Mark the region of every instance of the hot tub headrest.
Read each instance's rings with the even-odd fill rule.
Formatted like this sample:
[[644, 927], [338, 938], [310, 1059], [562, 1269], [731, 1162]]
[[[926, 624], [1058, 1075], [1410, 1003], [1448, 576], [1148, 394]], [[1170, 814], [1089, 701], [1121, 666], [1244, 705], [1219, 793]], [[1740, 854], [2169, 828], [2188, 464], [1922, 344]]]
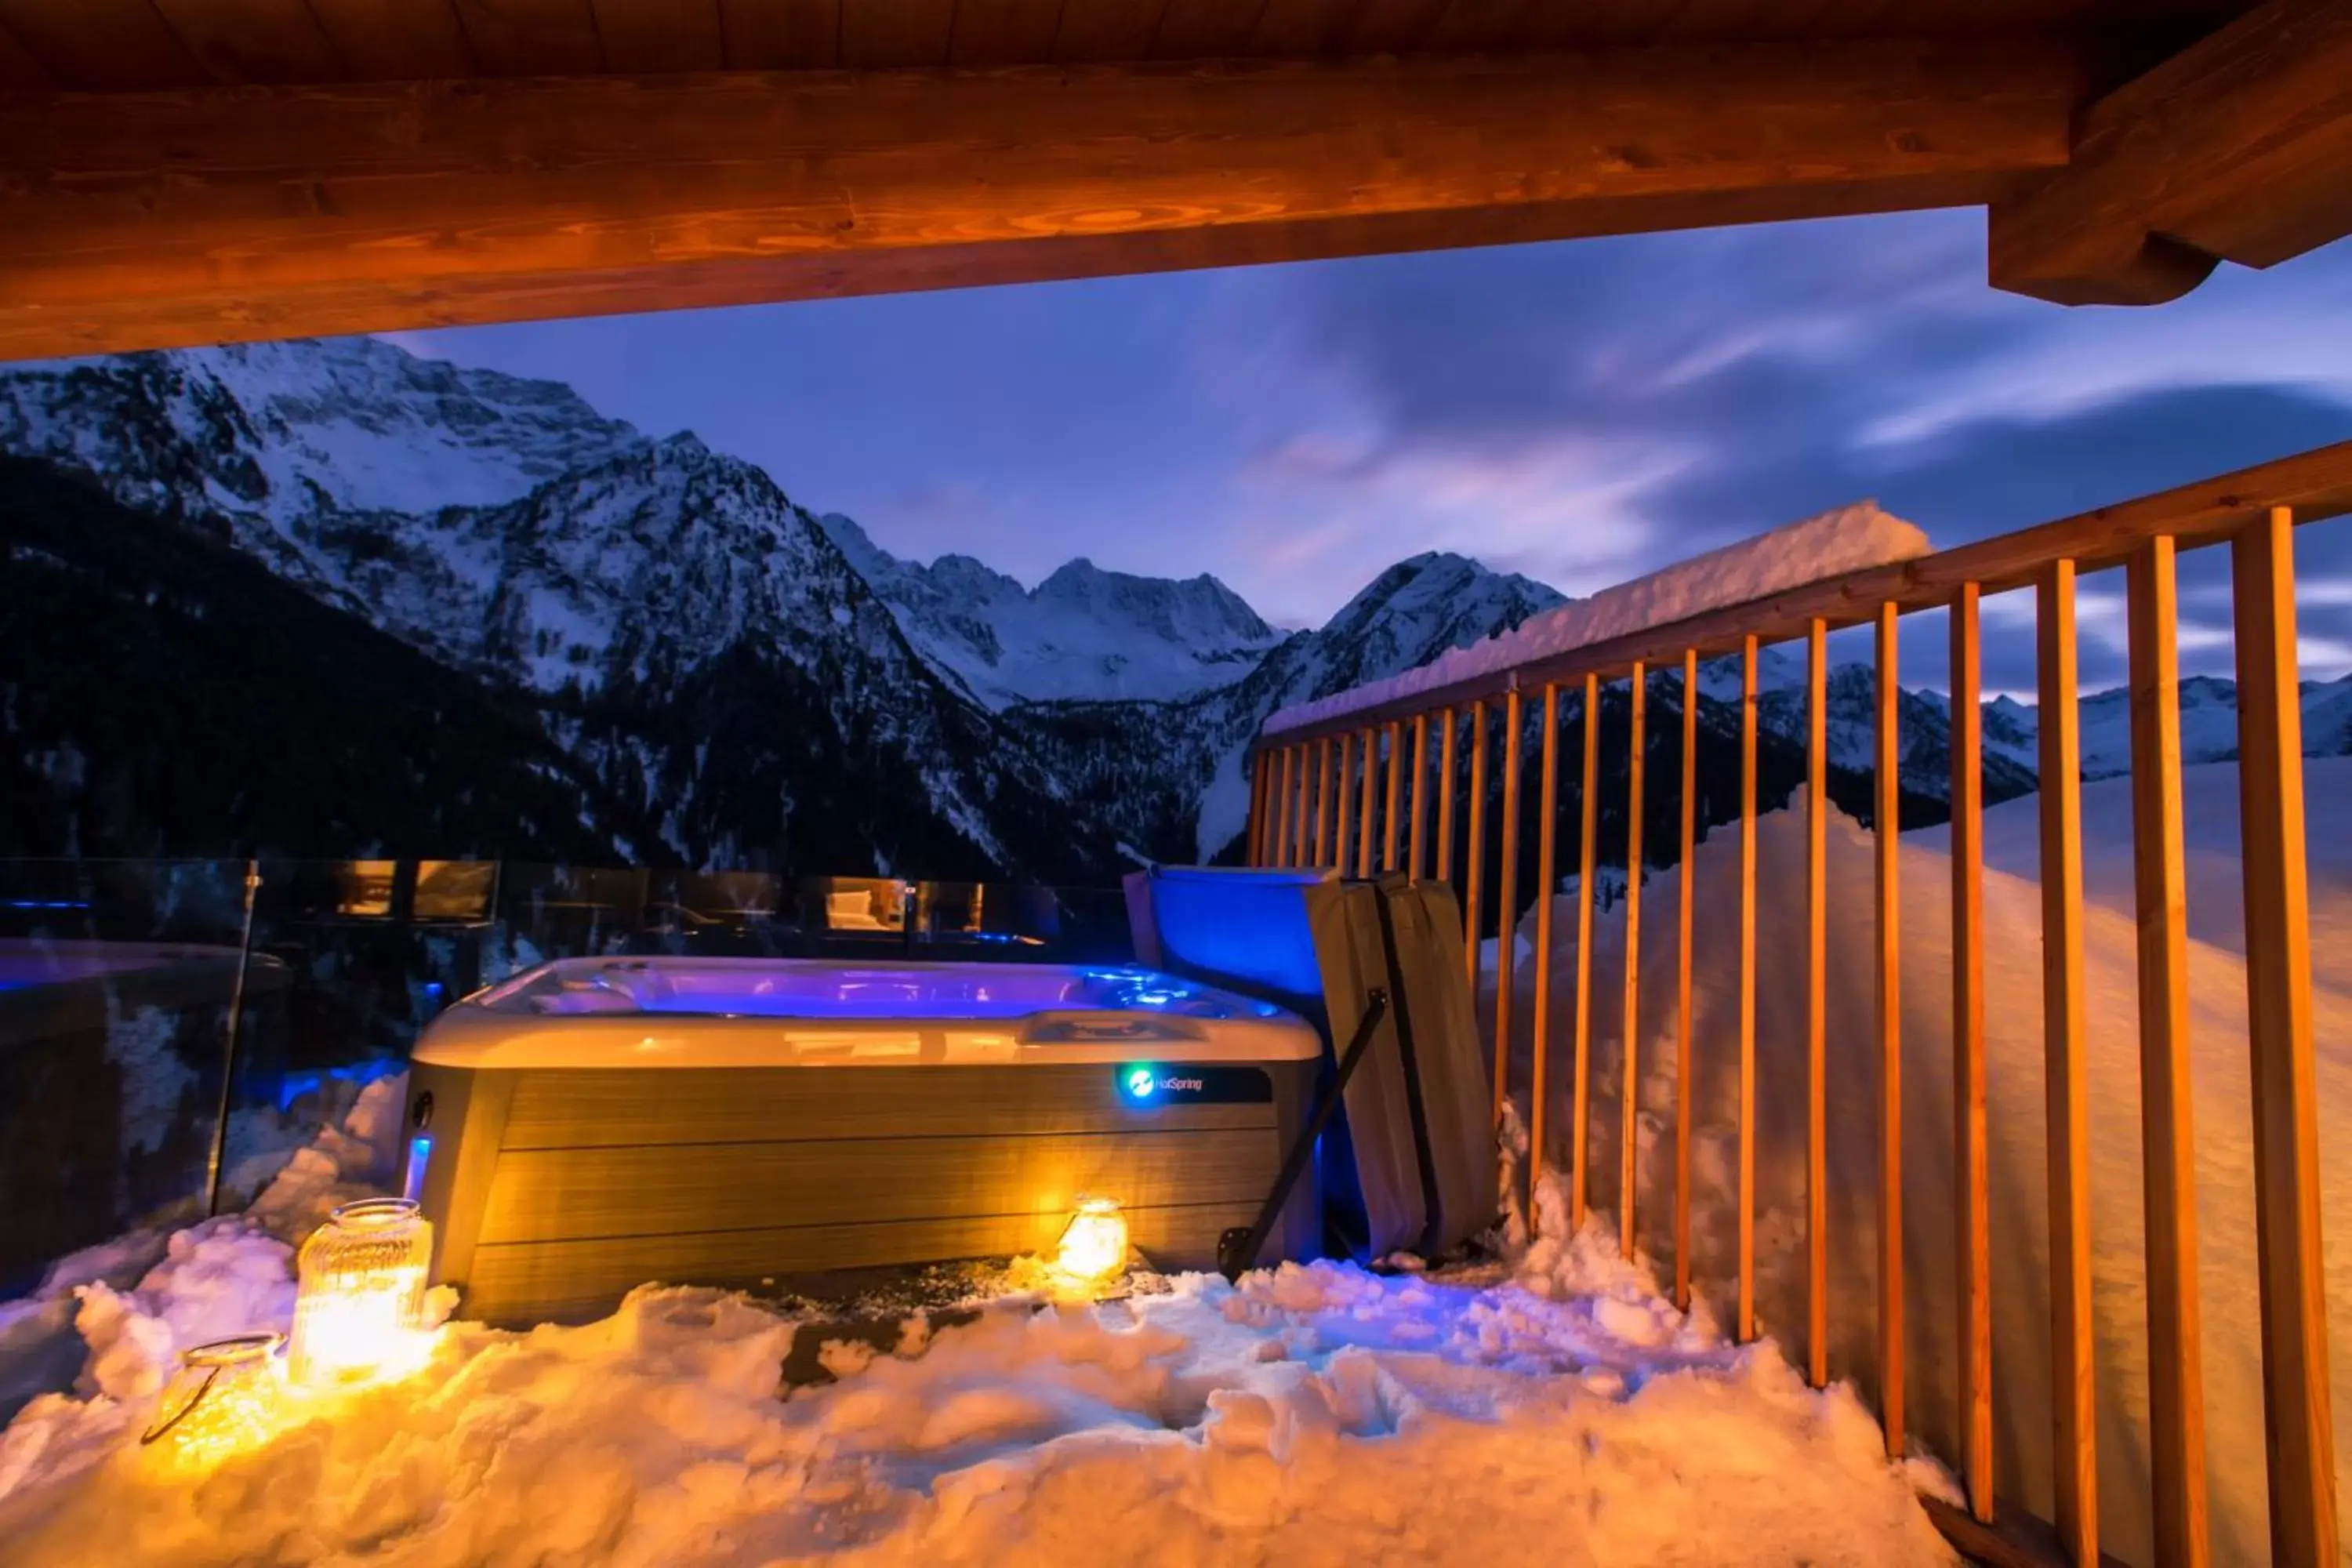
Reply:
[[1217, 982], [1276, 999], [1305, 1012], [1320, 1003], [1325, 987], [1305, 909], [1307, 890], [1337, 880], [1328, 870], [1161, 867], [1129, 874], [1124, 884], [1138, 960], [1148, 967]]

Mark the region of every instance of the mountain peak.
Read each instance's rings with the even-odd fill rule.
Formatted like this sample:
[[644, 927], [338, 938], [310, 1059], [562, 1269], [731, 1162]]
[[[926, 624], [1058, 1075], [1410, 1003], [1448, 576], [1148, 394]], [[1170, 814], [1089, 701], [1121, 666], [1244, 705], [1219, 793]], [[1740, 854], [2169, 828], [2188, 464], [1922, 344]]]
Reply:
[[1083, 555], [1065, 563], [1032, 589], [970, 555], [945, 552], [927, 565], [890, 555], [852, 521], [835, 514], [818, 520], [897, 617], [901, 630], [930, 664], [992, 709], [1035, 701], [1181, 699], [1242, 679], [1281, 637], [1233, 591], [1208, 574], [1176, 581], [1108, 570]]
[[645, 442], [630, 425], [603, 417], [569, 386], [419, 357], [388, 342], [364, 337], [236, 344], [0, 369], [0, 447], [89, 471], [119, 499], [146, 510], [205, 510], [288, 533], [294, 520], [324, 510], [425, 512], [444, 506], [496, 504], [517, 499], [548, 479]]
[[[1426, 646], [1430, 657], [1517, 626], [1531, 616], [1569, 602], [1557, 590], [1521, 574], [1497, 573], [1474, 559], [1448, 552], [1424, 552], [1401, 561], [1380, 574], [1342, 607], [1327, 628], [1360, 637], [1375, 636], [1382, 623], [1394, 623], [1399, 645]], [[1320, 697], [1346, 688], [1343, 684], [1310, 694]]]

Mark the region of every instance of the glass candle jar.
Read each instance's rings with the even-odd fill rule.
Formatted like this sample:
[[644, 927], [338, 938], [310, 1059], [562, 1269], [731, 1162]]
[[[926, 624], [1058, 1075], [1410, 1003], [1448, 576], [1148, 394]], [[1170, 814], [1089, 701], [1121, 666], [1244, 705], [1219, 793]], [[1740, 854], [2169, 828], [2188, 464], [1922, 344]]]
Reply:
[[166, 1467], [187, 1471], [206, 1470], [235, 1453], [259, 1447], [273, 1436], [283, 1420], [283, 1382], [276, 1353], [285, 1338], [278, 1333], [245, 1334], [198, 1345], [182, 1352], [174, 1375], [163, 1393], [153, 1423], [140, 1439]]
[[404, 1375], [423, 1361], [427, 1341], [423, 1313], [433, 1234], [416, 1202], [404, 1198], [373, 1198], [341, 1205], [302, 1244], [298, 1259], [298, 1289], [289, 1360], [290, 1377], [310, 1389], [345, 1386]]
[[1126, 1268], [1129, 1241], [1128, 1224], [1117, 1200], [1107, 1196], [1083, 1196], [1060, 1238], [1055, 1262], [1055, 1268], [1071, 1280], [1099, 1287], [1117, 1278]]

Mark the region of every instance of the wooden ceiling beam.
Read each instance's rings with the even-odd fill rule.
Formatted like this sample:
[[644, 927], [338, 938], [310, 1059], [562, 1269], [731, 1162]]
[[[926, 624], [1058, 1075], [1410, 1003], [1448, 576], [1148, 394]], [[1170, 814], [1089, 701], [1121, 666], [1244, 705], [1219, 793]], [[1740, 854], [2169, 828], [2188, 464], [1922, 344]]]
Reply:
[[308, 9], [324, 33], [346, 77], [362, 81], [460, 78], [476, 74], [471, 50], [451, 0], [308, 0]]
[[43, 68], [51, 83], [66, 89], [111, 87], [136, 89], [169, 88], [205, 83], [210, 77], [150, 0], [0, 0], [0, 27]]
[[840, 0], [719, 0], [726, 66], [731, 69], [783, 70], [832, 68], [839, 64]]
[[2083, 114], [2068, 168], [1994, 204], [1989, 216], [1989, 272], [1994, 286], [2064, 304], [2151, 304], [2172, 300], [2194, 288], [2223, 259], [2264, 268], [2352, 233], [2352, 0], [2273, 0], [2095, 102]]
[[2055, 39], [1674, 47], [1513, 58], [507, 80], [0, 97], [0, 355], [17, 358], [292, 334], [341, 332], [1214, 265], [1980, 202], [2063, 160], [2079, 77], [2072, 47]]
[[593, 0], [593, 20], [607, 69], [625, 74], [718, 70], [726, 65], [720, 7], [717, 0]]

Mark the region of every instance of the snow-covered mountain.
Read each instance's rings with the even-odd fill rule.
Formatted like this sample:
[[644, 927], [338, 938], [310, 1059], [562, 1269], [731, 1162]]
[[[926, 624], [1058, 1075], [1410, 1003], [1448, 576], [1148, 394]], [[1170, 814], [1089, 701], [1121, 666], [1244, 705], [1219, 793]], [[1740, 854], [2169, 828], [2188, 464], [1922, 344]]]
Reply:
[[[2224, 678], [2194, 675], [2179, 682], [2182, 760], [2185, 766], [2233, 761], [2238, 750], [2235, 682]], [[1981, 735], [1989, 794], [1996, 798], [2004, 778], [2023, 781], [2016, 794], [2033, 787], [2039, 773], [2039, 710], [2005, 694], [1982, 704]], [[2116, 688], [2084, 695], [2078, 700], [2082, 776], [2084, 783], [2126, 775], [2131, 772], [2130, 704], [2128, 689]], [[1832, 747], [1837, 760], [1848, 766], [1870, 766], [1874, 679], [1866, 663], [1832, 669]], [[1914, 770], [1913, 736], [1918, 737], [1918, 787], [1939, 799], [1948, 791], [1927, 775], [1935, 767], [1948, 772], [1949, 700], [1939, 691], [1905, 692], [1903, 718], [1906, 780]], [[2352, 675], [2329, 682], [2304, 681], [2301, 689], [2305, 753], [2312, 757], [2352, 754]]]
[[[0, 371], [0, 449], [97, 485], [113, 503], [247, 559], [355, 624], [346, 657], [382, 661], [360, 631], [385, 634], [479, 687], [494, 711], [514, 711], [564, 758], [560, 786], [596, 795], [577, 815], [620, 858], [1100, 881], [1130, 858], [1189, 856], [1201, 841], [1201, 796], [1275, 705], [1420, 661], [1557, 601], [1548, 589], [1449, 557], [1392, 568], [1322, 632], [1285, 636], [1214, 578], [1154, 581], [1072, 562], [1032, 591], [964, 556], [919, 565], [891, 558], [846, 519], [818, 520], [753, 465], [710, 451], [689, 434], [652, 440], [558, 385], [428, 361], [371, 339], [138, 354]], [[137, 799], [159, 799], [138, 724], [105, 713], [50, 707], [41, 754], [75, 760], [47, 773], [37, 819], [94, 853], [109, 835], [127, 854], [228, 847], [174, 841], [159, 807], [142, 824]], [[1071, 769], [1037, 713], [1117, 711], [1129, 738], [1183, 710], [1213, 765], [1187, 772], [1144, 747], [1109, 784], [1098, 758]], [[35, 572], [90, 570], [29, 539], [6, 555], [31, 594]], [[106, 613], [131, 610], [152, 585], [115, 561]], [[203, 684], [205, 642], [173, 634], [180, 680]], [[1172, 790], [1168, 813], [1143, 837], [1129, 796]], [[468, 818], [471, 848], [496, 853], [493, 809]], [[26, 478], [13, 499], [55, 510], [61, 493]], [[191, 569], [211, 590], [236, 574], [208, 558]], [[207, 596], [184, 607], [198, 621], [236, 611]], [[0, 731], [26, 743], [16, 711], [0, 703]], [[56, 650], [8, 650], [37, 670]], [[349, 847], [311, 838], [302, 852], [337, 854]]]
[[425, 360], [371, 338], [243, 344], [13, 367], [0, 373], [0, 448], [92, 475], [118, 500], [145, 511], [228, 523], [236, 542], [285, 575], [329, 595], [345, 590], [336, 564], [309, 535], [316, 521], [354, 511], [425, 516], [444, 507], [490, 505], [517, 499], [556, 476], [646, 442], [631, 426], [602, 417], [568, 386]]
[[1450, 647], [1465, 647], [1565, 601], [1556, 590], [1520, 575], [1498, 574], [1457, 554], [1423, 553], [1391, 567], [1360, 591], [1322, 629], [1293, 635], [1274, 647], [1239, 682], [1182, 701], [1154, 703], [1066, 703], [1014, 709], [1006, 717], [1027, 726], [1034, 742], [1079, 796], [1108, 816], [1129, 843], [1155, 846], [1166, 858], [1209, 860], [1229, 851], [1247, 818], [1246, 748], [1266, 717], [1278, 709], [1415, 667]]
[[[2179, 682], [2182, 762], [2188, 765], [2235, 760], [2238, 744], [2235, 682], [2224, 678], [2198, 676]], [[2128, 689], [2119, 688], [2084, 696], [2080, 704], [2082, 773], [2086, 782], [2124, 775], [2131, 771], [2130, 706]], [[2329, 682], [2303, 681], [2301, 690], [2305, 754], [2308, 756], [2352, 754], [2352, 676]], [[2038, 713], [2032, 706], [2003, 700], [2004, 731], [1999, 742], [2032, 767], [2039, 734]], [[1985, 731], [1988, 751], [1996, 744], [1990, 704]]]
[[[597, 415], [566, 389], [422, 362], [388, 344], [364, 341], [134, 356], [0, 374], [0, 441], [95, 481], [118, 501], [233, 547], [292, 584], [530, 709], [541, 731], [609, 795], [659, 826], [656, 841], [625, 847], [636, 857], [709, 863], [1097, 879], [1118, 867], [1116, 847], [970, 697], [937, 678], [838, 547], [759, 469], [680, 436], [655, 442]], [[80, 733], [60, 738], [79, 756], [103, 742]]]
[[928, 565], [900, 559], [878, 548], [853, 520], [834, 512], [817, 521], [891, 609], [909, 640], [929, 661], [993, 710], [1024, 701], [1181, 699], [1241, 679], [1284, 637], [1226, 585], [1208, 574], [1177, 582], [1104, 571], [1084, 557], [1066, 563], [1033, 590], [968, 555], [945, 554]]

